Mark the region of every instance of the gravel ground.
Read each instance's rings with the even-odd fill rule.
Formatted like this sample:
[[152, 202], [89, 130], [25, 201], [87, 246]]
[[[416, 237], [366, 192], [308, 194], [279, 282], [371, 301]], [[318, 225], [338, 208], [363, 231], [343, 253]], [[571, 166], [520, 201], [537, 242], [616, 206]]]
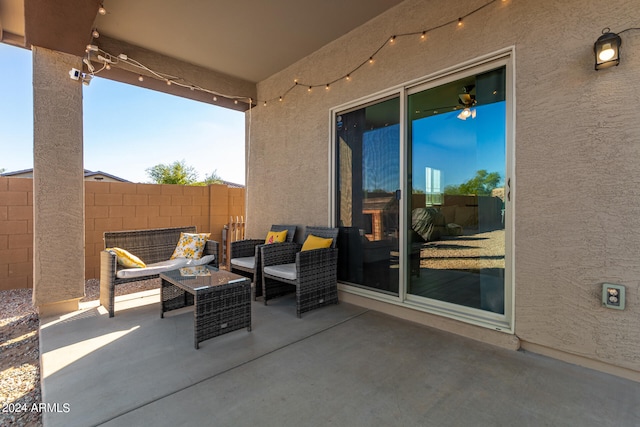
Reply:
[[505, 230], [495, 230], [476, 234], [445, 238], [425, 244], [421, 250], [421, 268], [440, 269], [474, 270], [484, 268], [505, 268]]
[[[40, 383], [39, 342], [38, 337], [39, 317], [31, 303], [32, 289], [0, 290], [0, 426], [42, 427], [42, 416], [37, 406], [42, 402]], [[159, 279], [121, 284], [116, 289], [116, 295], [121, 295], [159, 288], [160, 284]], [[85, 283], [85, 297], [81, 301], [82, 303], [99, 299], [99, 280], [91, 279]]]
[[20, 289], [16, 290], [0, 291], [0, 370], [1, 374], [0, 379], [0, 426], [42, 426], [41, 412], [31, 410], [33, 405], [41, 403], [38, 330], [39, 324], [38, 316], [31, 304], [31, 289]]

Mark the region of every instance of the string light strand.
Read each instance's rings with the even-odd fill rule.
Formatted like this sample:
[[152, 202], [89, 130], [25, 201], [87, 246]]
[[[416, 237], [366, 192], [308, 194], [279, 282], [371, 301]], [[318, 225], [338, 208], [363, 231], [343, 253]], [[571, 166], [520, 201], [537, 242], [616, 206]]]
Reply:
[[[186, 88], [195, 91], [199, 91], [212, 95], [215, 102], [218, 96], [232, 100], [237, 104], [239, 100], [246, 103], [252, 103], [251, 97], [247, 96], [230, 95], [204, 88], [198, 85], [193, 84], [180, 77], [156, 71], [125, 54], [115, 55], [105, 51], [94, 45], [87, 45], [87, 60], [91, 62], [91, 53], [96, 54], [97, 61], [103, 64], [102, 68], [90, 72], [89, 75], [92, 77], [98, 74], [106, 68], [119, 63], [123, 63], [148, 73], [157, 79], [165, 82], [169, 85], [174, 85]], [[141, 73], [138, 77], [138, 81], [144, 81], [144, 77]]]
[[[479, 12], [495, 2], [505, 2], [505, 0], [489, 0], [489, 1], [469, 12], [451, 20], [429, 28], [417, 31], [404, 33], [399, 33], [386, 37], [384, 42], [365, 60], [361, 62], [347, 73], [329, 82], [329, 86], [342, 80], [351, 80], [354, 73], [358, 72], [360, 69], [368, 64], [372, 64], [377, 54], [388, 45], [396, 44], [399, 38], [419, 36], [420, 40], [425, 40], [430, 32], [449, 26], [461, 24], [467, 18]], [[287, 89], [283, 94], [278, 97], [265, 100], [267, 102], [279, 99], [283, 99], [288, 94], [297, 86], [304, 86], [309, 88], [322, 87], [326, 84], [314, 83], [303, 83], [297, 80], [296, 83]]]
[[[91, 60], [92, 51], [97, 56], [97, 60], [103, 64], [102, 68], [87, 73], [89, 81], [96, 74], [120, 62], [144, 71], [157, 79], [164, 81], [169, 85], [174, 85], [207, 93], [213, 96], [213, 100], [217, 102], [217, 97], [222, 97], [232, 100], [237, 104], [239, 100], [249, 104], [249, 109], [254, 105], [262, 104], [266, 106], [273, 101], [283, 101], [297, 86], [306, 87], [308, 92], [313, 92], [313, 88], [324, 87], [328, 91], [330, 87], [341, 80], [350, 81], [356, 73], [368, 64], [373, 65], [376, 57], [385, 47], [396, 45], [399, 38], [414, 37], [419, 36], [419, 40], [426, 40], [430, 33], [445, 27], [454, 25], [458, 27], [462, 27], [465, 19], [479, 12], [494, 3], [507, 0], [490, 0], [465, 14], [435, 26], [417, 31], [404, 33], [397, 33], [387, 37], [383, 43], [364, 60], [359, 63], [347, 73], [327, 82], [319, 83], [306, 83], [296, 79], [292, 85], [279, 95], [269, 99], [257, 100], [247, 96], [230, 95], [207, 89], [189, 82], [182, 78], [156, 71], [133, 59], [123, 54], [115, 56], [92, 44], [87, 46], [87, 59]], [[99, 37], [99, 32], [95, 29], [92, 39]], [[139, 79], [144, 79], [141, 74]]]

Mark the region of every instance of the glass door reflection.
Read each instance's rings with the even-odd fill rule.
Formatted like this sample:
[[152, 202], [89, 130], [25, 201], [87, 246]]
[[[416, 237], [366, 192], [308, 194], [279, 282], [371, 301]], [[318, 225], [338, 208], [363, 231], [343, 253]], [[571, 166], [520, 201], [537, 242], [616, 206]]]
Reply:
[[496, 313], [504, 314], [505, 274], [504, 182], [506, 169], [506, 132], [505, 67], [422, 90], [418, 89], [408, 97], [408, 119], [410, 175], [409, 186], [412, 190], [408, 217], [409, 294]]
[[338, 279], [349, 284], [382, 292], [397, 295], [399, 287], [399, 227], [400, 151], [399, 98], [396, 97], [336, 115], [336, 153], [337, 187], [336, 212], [339, 229], [338, 246], [339, 252]]

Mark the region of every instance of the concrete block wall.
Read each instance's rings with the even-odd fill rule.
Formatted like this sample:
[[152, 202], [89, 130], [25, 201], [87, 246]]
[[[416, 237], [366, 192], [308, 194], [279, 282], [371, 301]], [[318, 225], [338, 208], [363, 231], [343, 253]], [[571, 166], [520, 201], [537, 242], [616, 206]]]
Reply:
[[0, 289], [6, 289], [29, 288], [33, 286], [33, 184], [32, 179], [0, 178]]
[[[99, 278], [99, 254], [103, 247], [103, 232], [108, 231], [132, 230], [195, 225], [199, 232], [211, 232], [211, 239], [222, 243], [222, 230], [232, 217], [245, 215], [244, 189], [227, 187], [227, 185], [191, 186], [143, 184], [112, 182], [85, 182], [85, 279]], [[0, 290], [33, 287], [33, 179], [0, 177]]]

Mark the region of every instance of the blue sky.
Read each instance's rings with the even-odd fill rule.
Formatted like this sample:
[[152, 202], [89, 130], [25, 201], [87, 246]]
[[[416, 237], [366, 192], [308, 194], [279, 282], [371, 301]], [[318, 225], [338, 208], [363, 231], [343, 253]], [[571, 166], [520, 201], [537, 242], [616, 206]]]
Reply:
[[[413, 121], [412, 162], [413, 188], [426, 191], [426, 167], [441, 170], [442, 189], [448, 185], [458, 185], [474, 177], [478, 170], [484, 169], [490, 172], [498, 172], [504, 180], [505, 170], [505, 122], [506, 118], [505, 101], [476, 107], [478, 117], [464, 121], [457, 119], [458, 111], [436, 115]], [[394, 125], [365, 132], [363, 136], [363, 185], [366, 190], [382, 189], [390, 191], [400, 188], [399, 178], [400, 176], [398, 155], [400, 143], [399, 125]]]
[[458, 185], [474, 177], [477, 170], [485, 169], [489, 172], [498, 172], [504, 180], [505, 172], [505, 122], [506, 118], [505, 101], [476, 107], [478, 117], [464, 121], [457, 119], [458, 111], [433, 116], [413, 121], [413, 188], [424, 190], [426, 186], [425, 167], [442, 170], [443, 188], [448, 185]]
[[[103, 171], [136, 182], [150, 182], [145, 169], [158, 164], [182, 160], [196, 169], [202, 179], [215, 170], [223, 180], [245, 184], [245, 117], [243, 113], [95, 77], [89, 86], [83, 86], [84, 118], [84, 169]], [[10, 171], [33, 168], [33, 107], [31, 51], [0, 43], [0, 167]]]

